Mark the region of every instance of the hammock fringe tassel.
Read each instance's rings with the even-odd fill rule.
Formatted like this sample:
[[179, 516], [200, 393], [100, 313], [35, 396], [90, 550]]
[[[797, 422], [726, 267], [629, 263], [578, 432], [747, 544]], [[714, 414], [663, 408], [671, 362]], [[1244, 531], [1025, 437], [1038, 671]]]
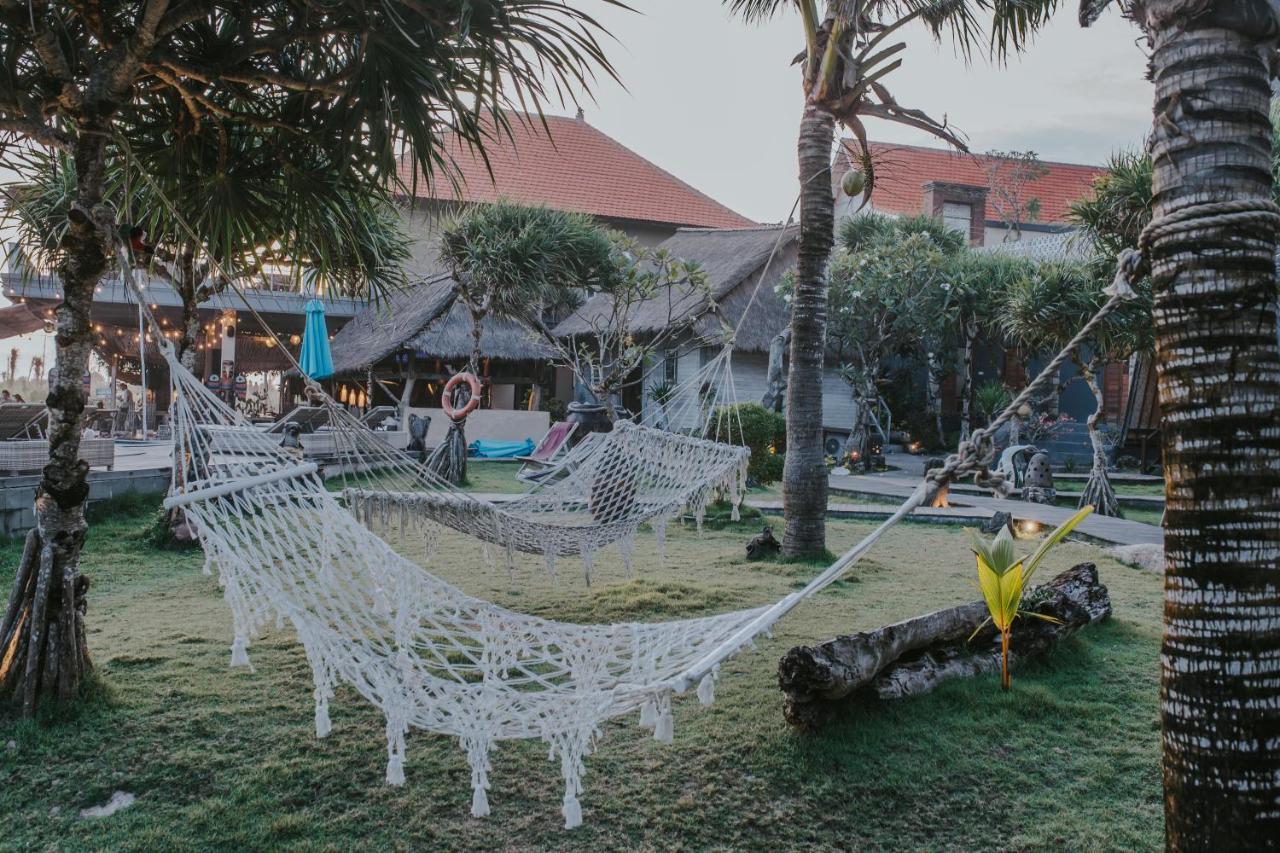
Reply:
[[[557, 557], [580, 556], [590, 577], [594, 553], [616, 541], [628, 566], [637, 528], [649, 523], [662, 558], [667, 522], [691, 512], [699, 528], [710, 496], [727, 492], [737, 518], [749, 451], [744, 447], [624, 421], [585, 450], [569, 451], [573, 464], [521, 495], [493, 502], [459, 491], [372, 431], [313, 385], [338, 455], [324, 469], [339, 488], [330, 490], [315, 464], [300, 464], [296, 449], [281, 447], [277, 437], [255, 428], [184, 368], [143, 299], [126, 258], [121, 271], [152, 326], [173, 385], [171, 410], [176, 466], [169, 501], [181, 503], [217, 573], [232, 615], [231, 665], [249, 667], [248, 643], [277, 616], [293, 626], [313, 668], [316, 736], [330, 732], [329, 706], [336, 684], [350, 685], [385, 715], [387, 744], [386, 783], [405, 783], [405, 737], [411, 726], [459, 739], [471, 769], [472, 815], [488, 814], [489, 754], [497, 740], [540, 738], [559, 759], [565, 787], [561, 810], [568, 829], [581, 824], [584, 763], [605, 720], [634, 713], [659, 743], [674, 741], [673, 696], [694, 688], [701, 704], [711, 704], [721, 663], [748, 648], [791, 610], [841, 577], [879, 538], [944, 485], [966, 475], [995, 490], [1005, 484], [988, 470], [993, 456], [991, 436], [1029, 396], [1037, 392], [1125, 295], [1115, 293], [1072, 343], [984, 430], [978, 430], [886, 520], [801, 588], [772, 603], [738, 611], [658, 623], [570, 624], [523, 613], [468, 595], [395, 549], [373, 529], [397, 523], [430, 547], [443, 527], [516, 551], [543, 555], [554, 578]], [[729, 378], [730, 342], [708, 366]], [[689, 396], [701, 408], [703, 387], [719, 388], [700, 372]]]

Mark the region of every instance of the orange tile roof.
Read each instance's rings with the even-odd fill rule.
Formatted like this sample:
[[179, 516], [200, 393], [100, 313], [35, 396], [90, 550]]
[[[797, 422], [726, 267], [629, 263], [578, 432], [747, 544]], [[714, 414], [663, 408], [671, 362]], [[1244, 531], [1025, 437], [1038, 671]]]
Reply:
[[[964, 154], [951, 150], [871, 141], [872, 158], [876, 166], [876, 180], [871, 202], [873, 209], [896, 214], [914, 214], [922, 212], [923, 185], [931, 180], [985, 187], [989, 184], [985, 164], [991, 158], [980, 154]], [[1048, 224], [1065, 224], [1070, 203], [1090, 195], [1094, 178], [1107, 171], [1102, 167], [1046, 161], [1042, 161], [1049, 170], [1048, 174], [1029, 183], [1026, 196], [1039, 199], [1041, 209], [1037, 222]], [[836, 188], [848, 165], [848, 158], [838, 155], [833, 174]], [[997, 218], [992, 202], [988, 198], [987, 219]], [[856, 150], [856, 142], [846, 141], [851, 150]]]
[[[501, 137], [486, 147], [493, 175], [488, 172], [482, 159], [454, 138], [445, 142], [461, 173], [461, 199], [457, 198], [446, 181], [430, 186], [420, 180], [415, 191], [418, 198], [483, 203], [505, 199], [522, 204], [535, 204], [612, 219], [703, 227], [742, 227], [757, 224], [700, 192], [580, 119], [547, 116], [548, 135], [536, 117], [517, 115], [511, 118], [511, 138]], [[408, 181], [409, 163], [402, 164], [401, 175]]]

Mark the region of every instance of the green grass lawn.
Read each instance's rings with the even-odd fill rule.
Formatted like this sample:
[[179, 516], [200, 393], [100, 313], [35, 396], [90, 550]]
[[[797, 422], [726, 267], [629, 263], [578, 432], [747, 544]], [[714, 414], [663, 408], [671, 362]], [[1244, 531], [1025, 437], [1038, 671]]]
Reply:
[[466, 489], [482, 493], [519, 493], [527, 490], [528, 485], [516, 479], [516, 474], [521, 468], [521, 463], [505, 461], [467, 459], [467, 478]]
[[[562, 830], [560, 773], [541, 743], [502, 743], [493, 756], [490, 818], [471, 819], [468, 765], [453, 741], [414, 730], [409, 736], [405, 787], [384, 786], [385, 744], [382, 718], [351, 689], [341, 688], [331, 705], [334, 733], [314, 739], [310, 673], [290, 631], [271, 631], [249, 650], [255, 670], [227, 669], [231, 622], [215, 578], [202, 576], [200, 553], [155, 550], [142, 539], [151, 514], [137, 509], [110, 512], [92, 527], [83, 566], [93, 580], [87, 618], [100, 692], [74, 709], [34, 725], [0, 715], [0, 845], [7, 849], [136, 850], [181, 849], [771, 849], [1157, 849], [1162, 841], [1157, 695], [1161, 580], [1103, 557], [1093, 547], [1070, 542], [1050, 556], [1043, 577], [1083, 560], [1097, 560], [1116, 607], [1113, 620], [1081, 632], [1046, 660], [1015, 673], [1013, 692], [1001, 694], [996, 676], [949, 684], [930, 696], [894, 703], [860, 702], [819, 735], [799, 736], [783, 723], [776, 680], [777, 659], [792, 645], [872, 627], [973, 598], [972, 561], [960, 528], [901, 524], [846, 578], [781, 622], [774, 638], [724, 665], [715, 705], [703, 710], [692, 697], [676, 702], [675, 744], [659, 745], [630, 719], [607, 722], [585, 778], [584, 827]], [[634, 581], [601, 552], [590, 589], [564, 560], [557, 586], [531, 557], [520, 563], [513, 583], [504, 568], [489, 568], [473, 541], [447, 533], [432, 561], [433, 570], [470, 592], [525, 611], [577, 621], [657, 620], [765, 603], [795, 589], [818, 570], [808, 565], [745, 562], [742, 547], [755, 528], [672, 529], [665, 562], [641, 536]], [[107, 819], [80, 819], [79, 809], [102, 803], [117, 789], [137, 795], [135, 806]], [[863, 523], [832, 522], [830, 547], [845, 549], [870, 528]], [[0, 545], [0, 578], [6, 589], [20, 551], [14, 542]], [[487, 465], [471, 475], [489, 491]]]

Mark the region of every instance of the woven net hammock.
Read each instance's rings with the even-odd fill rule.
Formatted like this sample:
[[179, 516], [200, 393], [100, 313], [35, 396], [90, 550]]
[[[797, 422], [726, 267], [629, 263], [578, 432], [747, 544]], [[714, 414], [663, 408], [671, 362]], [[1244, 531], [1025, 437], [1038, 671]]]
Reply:
[[[939, 487], [967, 473], [999, 493], [1005, 484], [987, 469], [994, 457], [991, 436], [1034, 394], [1041, 391], [1090, 332], [1127, 294], [1117, 291], [1079, 333], [986, 429], [979, 429], [921, 483], [892, 515], [799, 590], [772, 604], [708, 617], [659, 623], [571, 624], [525, 615], [467, 595], [396, 551], [371, 529], [374, 516], [400, 515], [402, 531], [417, 508], [430, 507], [424, 516], [470, 531], [490, 534], [512, 551], [519, 543], [552, 556], [547, 530], [592, 529], [573, 541], [594, 546], [633, 533], [640, 517], [659, 518], [712, 482], [678, 488], [673, 471], [719, 452], [716, 442], [685, 436], [652, 437], [649, 427], [623, 425], [615, 438], [584, 454], [562, 484], [502, 508], [456, 493], [454, 499], [403, 496], [404, 477], [423, 477], [421, 470], [370, 436], [351, 431], [345, 464], [365, 485], [329, 490], [315, 465], [272, 443], [183, 368], [168, 342], [160, 341], [173, 384], [174, 484], [165, 508], [181, 507], [196, 526], [210, 571], [216, 569], [233, 615], [232, 666], [247, 666], [249, 642], [270, 622], [292, 624], [313, 671], [316, 736], [330, 732], [329, 703], [338, 684], [349, 684], [385, 715], [388, 784], [404, 783], [407, 731], [413, 727], [457, 738], [471, 767], [472, 815], [488, 815], [489, 754], [499, 740], [540, 738], [559, 761], [565, 786], [562, 808], [566, 829], [581, 824], [584, 763], [605, 720], [634, 712], [659, 742], [673, 740], [672, 700], [694, 687], [701, 703], [711, 704], [720, 663], [741, 651], [799, 604], [835, 581], [887, 531], [937, 493]], [[621, 512], [619, 520], [593, 516], [590, 490], [602, 481], [626, 480], [626, 487], [608, 485], [604, 512]], [[723, 450], [725, 466], [739, 466], [744, 459]], [[397, 488], [376, 490], [368, 486], [388, 481]]]
[[[558, 474], [509, 499], [483, 499], [453, 486], [423, 462], [395, 449], [336, 402], [318, 393], [315, 399], [327, 412], [326, 433], [333, 456], [325, 464], [326, 474], [341, 485], [340, 498], [356, 518], [378, 533], [438, 523], [505, 550], [509, 566], [517, 552], [544, 555], [549, 573], [555, 576], [558, 557], [580, 556], [589, 583], [595, 552], [616, 543], [629, 571], [635, 535], [642, 525], [651, 525], [661, 548], [665, 526], [674, 517], [689, 514], [700, 526], [707, 503], [718, 496], [728, 500], [735, 521], [745, 492], [749, 448], [728, 443], [740, 435], [741, 423], [721, 409], [720, 391], [734, 388], [727, 347], [672, 395], [681, 403], [668, 408], [677, 422], [691, 425], [683, 433], [625, 420], [568, 456]], [[217, 459], [221, 477], [231, 480], [256, 474], [264, 458], [279, 456], [279, 437], [241, 423], [222, 423], [209, 411], [198, 414], [197, 426], [174, 437], [180, 452], [195, 460]]]
[[[589, 558], [590, 549], [633, 533], [641, 518], [666, 518], [692, 497], [696, 503], [719, 475], [736, 485], [745, 459], [742, 449], [625, 423], [584, 457], [563, 480], [502, 506], [436, 488], [405, 492], [397, 488], [423, 471], [364, 431], [340, 429], [347, 480], [363, 480], [365, 485], [328, 489], [315, 463], [307, 462], [250, 425], [203, 386], [162, 344], [173, 382], [174, 487], [165, 507], [181, 507], [198, 531], [210, 571], [216, 570], [233, 614], [232, 666], [246, 666], [250, 642], [270, 623], [293, 625], [313, 671], [317, 736], [329, 732], [328, 705], [336, 685], [346, 682], [382, 711], [386, 719], [388, 783], [404, 782], [405, 736], [411, 726], [457, 737], [472, 767], [472, 814], [488, 814], [488, 754], [498, 739], [541, 738], [560, 761], [565, 787], [563, 811], [567, 828], [580, 823], [583, 762], [604, 719], [635, 712], [661, 742], [672, 739], [671, 698], [695, 685], [703, 702], [710, 702], [718, 663], [766, 631], [784, 610], [778, 604], [709, 617], [654, 624], [573, 625], [516, 613], [470, 596], [429, 573], [372, 532], [377, 520], [399, 515], [401, 526], [413, 524], [414, 512], [515, 548], [553, 554], [568, 546]], [[694, 471], [712, 472], [697, 487], [681, 486]], [[582, 484], [616, 484], [602, 487], [603, 502], [593, 500]]]

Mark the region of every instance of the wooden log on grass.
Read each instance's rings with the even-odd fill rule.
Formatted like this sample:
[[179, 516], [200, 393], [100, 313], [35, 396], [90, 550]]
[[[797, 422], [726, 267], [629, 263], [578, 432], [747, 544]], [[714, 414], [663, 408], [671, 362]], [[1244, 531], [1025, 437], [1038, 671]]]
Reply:
[[[1001, 670], [999, 633], [989, 624], [973, 635], [989, 614], [985, 602], [975, 601], [862, 633], [841, 636], [818, 645], [793, 647], [779, 662], [779, 684], [784, 694], [784, 715], [789, 723], [807, 731], [818, 728], [826, 722], [843, 699], [868, 696], [890, 699], [929, 693], [943, 681]], [[1093, 563], [1081, 563], [1025, 594], [1022, 610], [1052, 616], [1057, 622], [1020, 616], [1013, 629], [1010, 655], [1011, 667], [1044, 654], [1085, 625], [1102, 620], [1111, 614], [1110, 596]]]

